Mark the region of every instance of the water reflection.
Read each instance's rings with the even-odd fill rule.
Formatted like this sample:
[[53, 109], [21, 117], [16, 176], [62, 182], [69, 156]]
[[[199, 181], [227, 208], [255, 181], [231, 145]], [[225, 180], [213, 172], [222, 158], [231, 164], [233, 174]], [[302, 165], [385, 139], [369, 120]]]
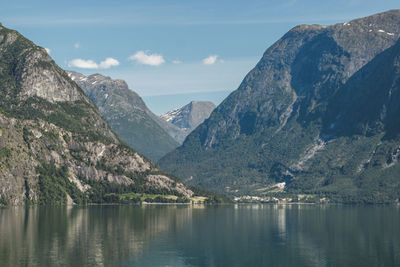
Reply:
[[80, 207], [41, 207], [0, 209], [0, 266], [195, 266], [400, 266], [400, 212], [398, 207], [369, 207], [261, 205], [191, 206], [154, 205], [150, 206], [102, 206]]
[[152, 206], [148, 207], [132, 206], [95, 206], [86, 208], [75, 207], [71, 208], [63, 207], [53, 207], [13, 208], [0, 210], [0, 258], [1, 266], [42, 265], [91, 265], [96, 266], [111, 265], [120, 259], [139, 256], [145, 246], [162, 232], [167, 231], [173, 227], [181, 227], [190, 216], [191, 209], [174, 206]]

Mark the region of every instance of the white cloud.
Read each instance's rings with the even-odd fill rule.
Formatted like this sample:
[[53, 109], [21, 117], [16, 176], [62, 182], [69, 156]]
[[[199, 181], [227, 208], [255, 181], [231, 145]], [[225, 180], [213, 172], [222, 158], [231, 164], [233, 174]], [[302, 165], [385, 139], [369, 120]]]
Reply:
[[105, 60], [101, 62], [100, 63], [99, 68], [106, 69], [107, 69], [114, 66], [118, 66], [120, 64], [119, 61], [113, 58], [110, 57]]
[[179, 60], [173, 60], [172, 63], [175, 64], [180, 64], [183, 62]]
[[202, 62], [203, 65], [212, 65], [216, 63], [218, 58], [218, 55], [212, 55], [208, 57], [203, 59]]
[[74, 48], [78, 49], [79, 47], [80, 49], [80, 44], [79, 43], [75, 43], [74, 46]]
[[51, 50], [48, 48], [44, 48], [46, 51], [49, 56], [51, 54]]
[[73, 67], [85, 69], [107, 69], [113, 66], [117, 66], [119, 65], [119, 61], [113, 58], [108, 58], [98, 64], [95, 61], [91, 60], [86, 60], [78, 58], [79, 59], [74, 59], [69, 62], [68, 65], [69, 67]]
[[69, 62], [68, 66], [71, 67], [81, 68], [86, 69], [96, 69], [99, 67], [97, 63], [96, 63], [92, 60], [87, 60], [81, 59], [77, 58], [79, 59], [73, 59], [73, 60]]
[[162, 55], [158, 54], [148, 54], [144, 51], [139, 51], [135, 53], [136, 54], [130, 56], [129, 59], [137, 62], [140, 64], [154, 66], [158, 66], [162, 65], [165, 61]]

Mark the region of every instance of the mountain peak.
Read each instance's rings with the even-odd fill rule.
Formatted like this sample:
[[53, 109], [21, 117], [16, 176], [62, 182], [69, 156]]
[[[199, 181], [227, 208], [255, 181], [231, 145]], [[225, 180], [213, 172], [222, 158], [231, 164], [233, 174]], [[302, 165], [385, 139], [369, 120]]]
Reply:
[[160, 115], [160, 119], [161, 118], [177, 126], [183, 130], [187, 132], [186, 136], [206, 119], [210, 116], [211, 112], [216, 108], [215, 104], [209, 101], [192, 101], [186, 105], [181, 108], [176, 109]]
[[317, 30], [322, 29], [328, 27], [326, 26], [325, 26], [317, 24], [300, 24], [302, 25], [298, 25], [292, 28], [291, 31], [296, 31], [313, 30]]
[[[18, 97], [23, 100], [33, 96], [42, 98], [52, 103], [59, 102], [71, 102], [79, 100], [86, 100], [84, 96], [80, 91], [79, 87], [70, 82], [65, 72], [55, 64], [55, 63], [43, 48], [35, 45], [17, 32], [1, 26], [0, 33], [0, 49], [2, 50], [3, 64], [8, 67], [11, 61], [12, 61], [16, 70], [15, 81], [18, 88]], [[9, 90], [6, 94], [12, 93]], [[19, 54], [15, 53], [19, 50]], [[3, 69], [3, 72], [8, 70]]]

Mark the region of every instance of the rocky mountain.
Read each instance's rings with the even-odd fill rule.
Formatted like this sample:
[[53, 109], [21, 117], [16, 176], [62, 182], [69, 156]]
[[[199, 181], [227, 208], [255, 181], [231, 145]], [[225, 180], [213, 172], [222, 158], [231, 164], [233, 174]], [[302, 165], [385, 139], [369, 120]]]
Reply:
[[191, 197], [194, 193], [178, 180], [165, 174], [154, 164], [121, 142], [111, 129], [96, 107], [75, 82], [68, 77], [67, 73], [57, 66], [44, 49], [34, 44], [15, 31], [6, 28], [0, 25], [0, 204], [20, 205], [26, 202], [42, 204], [55, 204], [97, 202], [103, 202], [122, 193], [132, 192], [170, 194], [182, 197]]
[[187, 135], [191, 132], [199, 125], [205, 121], [210, 115], [213, 110], [217, 107], [212, 102], [206, 101], [191, 101], [190, 103], [181, 108], [170, 111], [159, 116], [166, 121], [178, 127], [185, 133], [182, 142], [183, 142]]
[[156, 161], [169, 152], [173, 151], [179, 144], [156, 122], [159, 120], [147, 107], [140, 96], [135, 92], [129, 89], [125, 81], [121, 80], [115, 80], [100, 74], [96, 74], [88, 76], [72, 71], [68, 71], [68, 76], [80, 86], [86, 94], [97, 106], [101, 114], [107, 121], [113, 130], [117, 133], [120, 138], [137, 151], [153, 161]]
[[182, 144], [185, 139], [187, 135], [185, 131], [170, 122], [169, 122], [154, 114], [152, 118], [157, 122], [160, 127], [164, 129], [174, 140], [180, 144]]
[[250, 71], [238, 88], [216, 108], [208, 119], [189, 135], [182, 146], [161, 159], [160, 166], [189, 182], [213, 190], [239, 196], [248, 194], [262, 196], [281, 194], [292, 198], [315, 197], [341, 202], [355, 202], [382, 203], [399, 201], [400, 195], [400, 97], [400, 9], [329, 26], [313, 25], [301, 25], [292, 29], [266, 51], [254, 69]]

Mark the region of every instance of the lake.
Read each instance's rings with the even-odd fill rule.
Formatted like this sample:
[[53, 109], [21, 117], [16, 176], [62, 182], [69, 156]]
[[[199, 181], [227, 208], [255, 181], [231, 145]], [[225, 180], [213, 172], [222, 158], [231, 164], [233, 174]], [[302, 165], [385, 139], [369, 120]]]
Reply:
[[209, 266], [400, 266], [400, 206], [278, 205], [246, 205], [223, 205], [197, 206], [181, 205], [115, 206], [111, 205], [80, 207], [15, 207], [0, 209], [0, 266]]

